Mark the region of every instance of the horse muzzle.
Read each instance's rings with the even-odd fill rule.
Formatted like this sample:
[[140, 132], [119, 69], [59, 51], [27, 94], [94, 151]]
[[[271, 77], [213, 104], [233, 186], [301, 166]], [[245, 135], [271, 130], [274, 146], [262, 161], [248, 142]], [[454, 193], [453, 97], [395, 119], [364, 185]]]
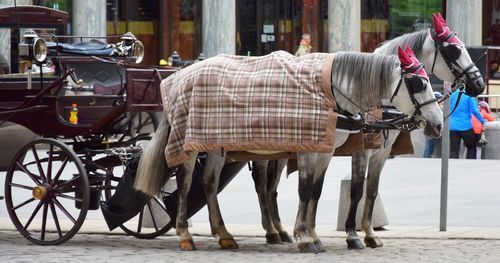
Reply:
[[466, 94], [470, 96], [475, 97], [483, 93], [483, 92], [485, 88], [485, 84], [481, 76], [480, 78], [474, 79], [467, 78], [465, 89]]

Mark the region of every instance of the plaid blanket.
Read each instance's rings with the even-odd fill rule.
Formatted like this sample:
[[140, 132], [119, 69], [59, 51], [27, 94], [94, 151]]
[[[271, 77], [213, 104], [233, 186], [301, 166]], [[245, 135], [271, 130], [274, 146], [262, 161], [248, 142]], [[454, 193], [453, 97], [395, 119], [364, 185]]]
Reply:
[[186, 152], [193, 151], [202, 152], [220, 150], [228, 153], [257, 150], [292, 152], [329, 152], [333, 150], [336, 121], [335, 104], [330, 85], [331, 79], [331, 67], [334, 58], [333, 54], [315, 53], [300, 57], [296, 57], [284, 51], [277, 51], [265, 56], [255, 57], [221, 55], [198, 62], [173, 74], [161, 82], [161, 93], [166, 119], [172, 127], [167, 143], [166, 156], [168, 165], [172, 167], [185, 161], [187, 157]]

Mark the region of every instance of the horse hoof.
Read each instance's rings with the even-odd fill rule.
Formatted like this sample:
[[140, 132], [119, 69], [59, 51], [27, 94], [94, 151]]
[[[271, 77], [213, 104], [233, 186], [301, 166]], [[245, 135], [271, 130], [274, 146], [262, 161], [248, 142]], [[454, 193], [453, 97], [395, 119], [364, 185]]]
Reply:
[[282, 242], [279, 234], [277, 233], [269, 233], [271, 234], [266, 234], [266, 242], [270, 244], [281, 244]]
[[196, 250], [196, 248], [192, 239], [183, 239], [185, 240], [180, 240], [179, 245], [181, 251], [192, 251]]
[[282, 242], [291, 243], [293, 243], [293, 241], [289, 234], [285, 231], [281, 231], [280, 233], [279, 231], [279, 235]]
[[298, 245], [299, 251], [302, 253], [313, 253], [317, 254], [318, 252], [318, 250], [313, 242], [299, 242]]
[[326, 251], [326, 248], [325, 247], [320, 240], [316, 240], [315, 242], [314, 240], [314, 244], [317, 250], [317, 251], [321, 253]]
[[234, 239], [235, 238], [230, 238], [224, 239], [220, 238], [222, 239], [219, 239], [219, 244], [221, 249], [238, 249], [239, 247], [239, 246]]
[[367, 247], [375, 248], [384, 246], [383, 245], [383, 244], [380, 240], [380, 239], [376, 237], [372, 238], [367, 238], [365, 237], [364, 241]]
[[364, 246], [360, 239], [346, 239], [346, 242], [349, 250], [356, 249], [363, 249], [364, 247]]

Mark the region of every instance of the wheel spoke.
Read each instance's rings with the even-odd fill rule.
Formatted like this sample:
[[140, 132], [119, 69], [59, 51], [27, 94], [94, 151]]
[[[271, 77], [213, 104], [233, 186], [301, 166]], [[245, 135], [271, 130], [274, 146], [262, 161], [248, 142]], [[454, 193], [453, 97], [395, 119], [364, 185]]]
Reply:
[[53, 146], [54, 145], [50, 144], [48, 155], [47, 166], [47, 182], [49, 182], [50, 184], [51, 178], [52, 168]]
[[53, 198], [55, 204], [69, 219], [75, 224], [76, 224], [76, 220], [74, 218], [62, 205], [55, 197], [54, 200]]
[[75, 182], [80, 179], [81, 175], [79, 175], [75, 177], [70, 180], [66, 181], [63, 183], [59, 185], [55, 185], [58, 187], [56, 188], [62, 188], [66, 186], [71, 185]]
[[56, 196], [61, 197], [63, 198], [72, 200], [82, 202], [83, 200], [82, 198], [78, 198], [74, 197], [64, 194], [60, 193], [56, 193]]
[[62, 236], [62, 233], [59, 222], [55, 208], [54, 204], [51, 201], [50, 203], [50, 207], [51, 211], [54, 221], [59, 238], [63, 237]]
[[22, 171], [28, 175], [37, 185], [41, 185], [42, 183], [39, 179], [38, 177], [33, 174], [22, 164], [18, 161], [16, 161], [16, 163], [17, 167], [21, 169], [21, 171]]
[[43, 202], [41, 201], [40, 201], [32, 214], [24, 227], [25, 232], [29, 226], [36, 215], [41, 207], [42, 207]]
[[160, 197], [154, 196], [152, 196], [154, 197], [150, 200], [153, 201], [158, 205], [161, 207], [164, 212], [167, 212], [167, 210], [164, 204], [163, 203], [159, 198]]
[[12, 208], [14, 209], [11, 210], [16, 210], [21, 207], [25, 205], [34, 201], [35, 200], [32, 196], [31, 198], [18, 205]]
[[153, 223], [153, 227], [154, 226], [156, 231], [158, 231], [158, 227], [155, 219], [152, 207], [151, 202], [149, 202], [147, 203], [148, 209]]
[[34, 145], [30, 148], [32, 148], [32, 150], [35, 160], [36, 163], [40, 174], [41, 179], [42, 177], [42, 182], [46, 182], [46, 180], [41, 163], [40, 158], [39, 158], [35, 147]]
[[53, 180], [50, 184], [51, 186], [55, 186], [54, 185], [57, 181], [62, 173], [62, 172], [64, 169], [69, 160], [69, 158], [67, 155], [66, 157], [62, 164]]
[[14, 183], [9, 183], [10, 186], [23, 189], [30, 190], [32, 191], [33, 189], [33, 187], [29, 186], [22, 185]]
[[46, 229], [47, 217], [48, 204], [46, 203], [44, 203], [42, 219], [41, 239], [43, 242], [45, 239], [45, 233]]
[[139, 214], [138, 224], [137, 229], [137, 233], [141, 233], [142, 228], [142, 224], [144, 212], [144, 207]]

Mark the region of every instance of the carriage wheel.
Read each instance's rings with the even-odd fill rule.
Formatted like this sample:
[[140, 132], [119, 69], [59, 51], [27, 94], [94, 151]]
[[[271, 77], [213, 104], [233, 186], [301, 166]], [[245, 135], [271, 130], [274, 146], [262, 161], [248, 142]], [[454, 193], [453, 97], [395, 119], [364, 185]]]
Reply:
[[[164, 195], [169, 194], [162, 191], [151, 199], [136, 216], [119, 226], [126, 233], [140, 239], [152, 239], [165, 234], [167, 232], [172, 228], [172, 224], [166, 208], [162, 199]], [[108, 178], [105, 183], [105, 194], [106, 200], [109, 200], [113, 194], [119, 181], [124, 178], [113, 176]]]
[[89, 203], [89, 184], [86, 172], [78, 156], [65, 144], [56, 140], [44, 138], [33, 141], [24, 146], [15, 156], [7, 172], [5, 186], [6, 204], [9, 215], [16, 229], [26, 238], [32, 242], [41, 245], [55, 245], [60, 244], [68, 240], [78, 232], [87, 214]]

